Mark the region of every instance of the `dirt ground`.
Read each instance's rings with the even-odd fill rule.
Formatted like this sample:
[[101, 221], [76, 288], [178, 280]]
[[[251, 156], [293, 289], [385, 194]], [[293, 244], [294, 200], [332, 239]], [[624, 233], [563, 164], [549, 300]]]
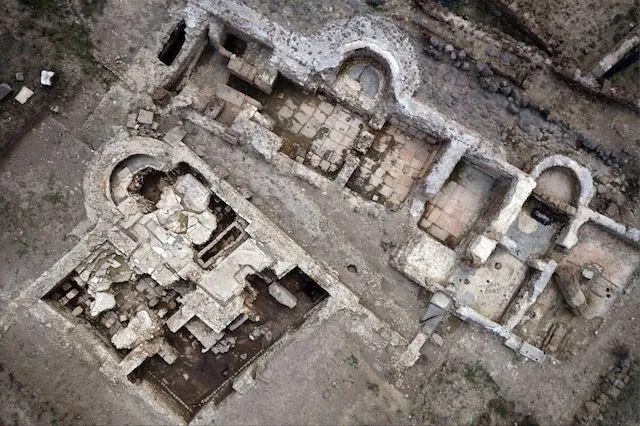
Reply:
[[[590, 397], [615, 357], [610, 352], [619, 342], [629, 345], [636, 356], [640, 355], [640, 281], [636, 278], [624, 300], [615, 306], [589, 347], [566, 363], [540, 365], [520, 359], [490, 334], [450, 317], [441, 329], [444, 345], [425, 344], [419, 361], [403, 373], [385, 368], [391, 355], [383, 342], [368, 342], [356, 332], [362, 319], [343, 311], [322, 324], [311, 324], [285, 345], [257, 376], [257, 386], [245, 395], [232, 394], [219, 408], [216, 423], [269, 424], [381, 424], [548, 425], [571, 424], [576, 410]], [[20, 89], [14, 73], [24, 72], [26, 85], [37, 92], [25, 106], [6, 99], [0, 105], [0, 255], [0, 311], [78, 241], [71, 233], [84, 217], [82, 181], [86, 166], [114, 126], [122, 126], [127, 114], [140, 106], [114, 74], [125, 71], [150, 34], [164, 24], [171, 11], [184, 5], [180, 0], [5, 0], [0, 7], [0, 48], [3, 53], [0, 80]], [[399, 212], [363, 210], [342, 193], [329, 193], [281, 173], [247, 150], [232, 146], [188, 123], [185, 142], [233, 185], [252, 194], [251, 201], [310, 254], [336, 273], [366, 307], [408, 340], [412, 340], [429, 295], [388, 265], [390, 251], [407, 236], [406, 207]], [[0, 424], [165, 424], [173, 421], [130, 389], [111, 382], [95, 367], [103, 361], [104, 353], [73, 342], [91, 338], [87, 329], [55, 330], [30, 312], [22, 312], [0, 328]], [[575, 140], [562, 140], [562, 132], [535, 114], [508, 115], [503, 98], [485, 93], [468, 77], [458, 86], [462, 73], [445, 64], [422, 58], [424, 84], [420, 90], [448, 115], [466, 121], [486, 137], [504, 140], [509, 133], [520, 147], [509, 155], [519, 167], [531, 161], [533, 150], [565, 149], [605, 176], [610, 173], [592, 154], [575, 152]], [[354, 13], [379, 13], [364, 1], [304, 3], [305, 19], [298, 20], [296, 2], [251, 3], [291, 22], [292, 28], [304, 28]], [[639, 377], [635, 378], [600, 424], [638, 425]], [[588, 46], [605, 25], [594, 17], [594, 25], [575, 35], [573, 49]], [[614, 131], [591, 116], [598, 112], [578, 111], [581, 123], [594, 123], [590, 131], [601, 136]], [[56, 70], [57, 76], [53, 89], [39, 87], [40, 69]], [[411, 4], [389, 1], [380, 14], [406, 14]], [[618, 2], [607, 14], [623, 13], [630, 7], [628, 2]], [[161, 130], [176, 124], [175, 116], [161, 119]], [[557, 31], [569, 32], [570, 28], [558, 17]], [[548, 7], [569, 10], [563, 3]], [[584, 12], [594, 5], [582, 1]]]

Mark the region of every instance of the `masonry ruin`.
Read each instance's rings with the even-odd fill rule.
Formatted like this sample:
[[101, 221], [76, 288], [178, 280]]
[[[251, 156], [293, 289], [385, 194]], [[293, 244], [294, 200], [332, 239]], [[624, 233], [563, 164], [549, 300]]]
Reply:
[[[413, 366], [421, 349], [450, 314], [487, 330], [518, 355], [538, 363], [563, 362], [589, 346], [604, 318], [624, 294], [640, 262], [640, 230], [589, 207], [597, 189], [589, 169], [565, 152], [544, 156], [523, 168], [511, 164], [495, 144], [415, 95], [423, 72], [412, 43], [398, 26], [370, 15], [334, 21], [314, 34], [300, 34], [240, 3], [192, 0], [152, 48], [141, 51], [130, 71], [122, 77], [132, 91], [149, 95], [154, 104], [132, 112], [115, 137], [99, 150], [86, 173], [83, 187], [88, 220], [80, 242], [21, 296], [32, 299], [58, 321], [86, 325], [108, 355], [99, 367], [105, 375], [159, 395], [183, 419], [190, 422], [200, 411], [205, 415], [234, 391], [241, 394], [252, 385], [255, 366], [269, 358], [283, 336], [294, 336], [305, 323], [327, 317], [346, 307], [382, 324], [321, 259], [314, 259], [252, 204], [251, 194], [240, 193], [184, 143], [187, 122], [207, 137], [220, 138], [231, 147], [248, 149], [282, 173], [327, 191], [341, 192], [375, 216], [385, 209], [412, 225], [407, 239], [391, 251], [390, 265], [430, 294], [415, 337], [406, 341], [392, 332], [398, 365]], [[614, 75], [617, 65], [637, 54], [637, 34], [598, 62], [582, 80], [588, 85]], [[155, 116], [175, 116], [181, 121], [167, 131], [159, 132]], [[427, 43], [426, 51], [440, 52], [437, 43]]]

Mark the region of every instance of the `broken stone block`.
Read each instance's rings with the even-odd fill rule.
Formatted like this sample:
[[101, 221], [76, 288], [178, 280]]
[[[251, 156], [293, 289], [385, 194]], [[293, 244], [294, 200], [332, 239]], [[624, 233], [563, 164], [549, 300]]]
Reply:
[[18, 103], [23, 104], [25, 104], [34, 94], [34, 92], [30, 89], [25, 86], [23, 86], [16, 96], [15, 99]]
[[126, 327], [121, 329], [112, 336], [111, 341], [117, 349], [129, 349], [153, 338], [154, 335], [159, 329], [158, 323], [154, 322], [149, 314], [146, 310], [141, 310], [134, 316]]
[[210, 191], [191, 174], [187, 174], [178, 178], [175, 187], [175, 189], [178, 194], [182, 195], [182, 205], [187, 209], [197, 213], [203, 212], [209, 206]]
[[297, 297], [288, 290], [279, 284], [274, 282], [268, 288], [269, 294], [281, 304], [288, 307], [289, 309], [293, 309], [297, 303]]
[[90, 312], [91, 317], [97, 317], [100, 313], [110, 309], [114, 308], [116, 303], [114, 296], [108, 293], [102, 292], [97, 292], [94, 297], [93, 303], [91, 301]]
[[471, 242], [467, 250], [467, 254], [472, 261], [475, 266], [479, 266], [485, 263], [497, 245], [496, 241], [488, 237], [483, 235], [479, 235]]
[[137, 120], [139, 123], [147, 125], [152, 125], [154, 120], [154, 113], [151, 111], [140, 109], [138, 113]]
[[[210, 238], [212, 233], [216, 227], [216, 220], [214, 215], [208, 212], [205, 212], [201, 215], [197, 215], [193, 214], [189, 215], [186, 236], [194, 245], [201, 245], [207, 242]], [[202, 216], [203, 220], [199, 221]]]
[[0, 85], [0, 101], [6, 97], [12, 90], [12, 88], [7, 83], [3, 83], [1, 84]]
[[137, 124], [137, 117], [135, 113], [130, 113], [132, 114], [128, 114], [127, 119], [126, 127], [130, 129], [132, 129], [136, 128]]
[[53, 71], [43, 70], [42, 69], [40, 76], [40, 81], [41, 85], [46, 86], [52, 86], [53, 82], [53, 78], [55, 74]]
[[187, 133], [182, 126], [176, 126], [167, 132], [164, 137], [163, 140], [168, 143], [172, 145], [179, 143], [185, 137]]

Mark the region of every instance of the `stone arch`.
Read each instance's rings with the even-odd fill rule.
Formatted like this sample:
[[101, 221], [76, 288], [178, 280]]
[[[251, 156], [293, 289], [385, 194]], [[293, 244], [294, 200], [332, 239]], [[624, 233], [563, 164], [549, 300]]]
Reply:
[[346, 102], [350, 102], [367, 111], [371, 111], [385, 98], [392, 95], [388, 89], [391, 72], [387, 62], [376, 54], [366, 49], [357, 49], [346, 53], [336, 72], [335, 80], [332, 84], [332, 90], [336, 96], [343, 98]]
[[[111, 217], [119, 215], [119, 208], [122, 201], [121, 187], [127, 180], [125, 175], [116, 177], [118, 171], [122, 172], [128, 166], [134, 169], [149, 167], [163, 171], [168, 171], [172, 162], [167, 153], [164, 144], [158, 140], [147, 137], [137, 136], [133, 137], [126, 137], [114, 143], [105, 144], [90, 164], [83, 182], [83, 188], [85, 196], [84, 204], [89, 221], [95, 223], [102, 217]], [[118, 196], [119, 202], [114, 199], [114, 190]], [[118, 186], [112, 190], [112, 184]]]
[[566, 170], [576, 178], [579, 188], [578, 187], [577, 208], [588, 206], [594, 194], [593, 180], [590, 173], [586, 168], [570, 158], [563, 155], [554, 155], [545, 158], [537, 164], [531, 172], [531, 176], [537, 181], [544, 172], [550, 169], [559, 168]]
[[404, 103], [410, 99], [420, 83], [419, 72], [415, 51], [405, 34], [395, 25], [385, 20], [371, 17], [356, 17], [342, 24], [338, 23], [331, 24], [322, 29], [320, 33], [312, 38], [314, 44], [321, 47], [313, 61], [313, 66], [316, 71], [321, 72], [338, 67], [355, 54], [364, 53], [379, 63], [388, 75], [388, 84], [397, 102]]

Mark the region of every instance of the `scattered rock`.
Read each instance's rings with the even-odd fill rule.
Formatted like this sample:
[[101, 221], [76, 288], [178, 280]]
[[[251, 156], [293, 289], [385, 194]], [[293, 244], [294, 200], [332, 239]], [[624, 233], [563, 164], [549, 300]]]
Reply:
[[489, 77], [493, 75], [493, 73], [489, 67], [485, 62], [479, 61], [476, 64], [476, 69], [479, 74], [483, 77]]
[[514, 114], [514, 115], [519, 113], [519, 108], [513, 103], [509, 103], [507, 106], [507, 111], [512, 114]]
[[15, 76], [16, 80], [16, 81], [21, 82], [25, 81], [24, 80], [24, 73], [22, 72], [17, 72]]
[[25, 104], [34, 94], [34, 92], [30, 89], [23, 85], [21, 89], [18, 93], [15, 98], [16, 101], [21, 104]]
[[4, 83], [0, 84], [0, 101], [6, 97], [10, 92], [11, 94], [12, 89], [7, 83]]
[[614, 219], [616, 219], [620, 216], [620, 212], [618, 206], [615, 202], [610, 202], [605, 212], [606, 215]]
[[46, 86], [52, 86], [53, 82], [53, 78], [55, 74], [53, 71], [43, 70], [42, 69], [40, 77], [40, 81], [41, 85]]
[[429, 42], [432, 46], [437, 48], [440, 44], [441, 43], [439, 39], [437, 37], [433, 36], [432, 35], [429, 39]]
[[454, 51], [454, 47], [450, 44], [446, 44], [444, 47], [444, 51], [447, 53], [450, 53]]
[[633, 213], [630, 208], [623, 204], [619, 205], [619, 209], [622, 219], [625, 224], [631, 224], [633, 223], [635, 218]]
[[597, 193], [602, 195], [607, 193], [608, 191], [608, 190], [607, 186], [603, 184], [599, 184], [598, 186], [597, 184]]
[[431, 341], [436, 345], [440, 347], [444, 346], [443, 345], [443, 337], [436, 333], [432, 333], [434, 334], [431, 334]]
[[580, 137], [579, 140], [583, 148], [589, 151], [593, 151], [597, 149], [598, 148], [598, 144], [592, 140], [585, 137]]
[[582, 270], [582, 276], [587, 280], [591, 280], [592, 278], [593, 280], [594, 274], [593, 270], [585, 268], [583, 269]]

